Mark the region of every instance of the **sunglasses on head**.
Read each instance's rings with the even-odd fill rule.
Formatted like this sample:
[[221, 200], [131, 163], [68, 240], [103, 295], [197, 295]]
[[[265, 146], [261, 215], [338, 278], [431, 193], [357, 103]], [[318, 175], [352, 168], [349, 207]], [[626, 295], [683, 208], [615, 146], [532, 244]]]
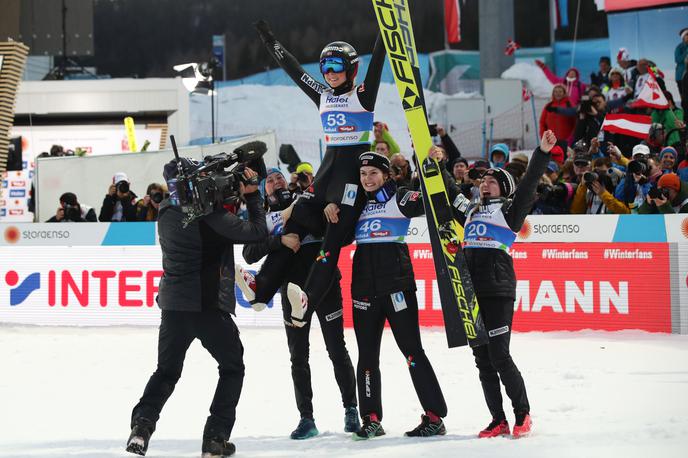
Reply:
[[344, 59], [340, 57], [325, 57], [320, 62], [320, 69], [322, 74], [326, 74], [330, 71], [336, 73], [344, 72], [346, 69], [346, 63]]

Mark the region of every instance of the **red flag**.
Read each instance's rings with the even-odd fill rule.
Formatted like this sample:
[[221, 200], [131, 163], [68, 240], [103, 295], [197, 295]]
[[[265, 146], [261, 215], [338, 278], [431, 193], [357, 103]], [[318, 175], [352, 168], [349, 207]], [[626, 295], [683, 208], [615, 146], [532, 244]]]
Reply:
[[607, 114], [604, 120], [602, 127], [603, 130], [614, 133], [631, 136], [643, 139], [647, 137], [650, 127], [652, 123], [651, 116], [647, 115], [621, 114]]
[[520, 45], [513, 40], [508, 38], [507, 43], [504, 52], [505, 55], [510, 56], [514, 54], [516, 50], [520, 48]]
[[461, 43], [460, 16], [460, 8], [457, 0], [445, 0], [444, 4], [445, 10], [444, 12], [447, 41], [450, 44]]
[[642, 107], [646, 107], [658, 109], [667, 109], [669, 105], [668, 101], [656, 80], [654, 74], [650, 72], [646, 81], [636, 99], [632, 105], [635, 108]]

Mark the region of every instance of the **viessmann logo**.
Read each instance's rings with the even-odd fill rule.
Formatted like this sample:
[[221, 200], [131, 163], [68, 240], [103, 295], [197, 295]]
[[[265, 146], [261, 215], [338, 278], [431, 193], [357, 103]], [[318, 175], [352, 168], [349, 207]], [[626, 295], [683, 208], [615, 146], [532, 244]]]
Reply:
[[52, 270], [45, 272], [30, 272], [22, 279], [19, 273], [13, 270], [8, 270], [4, 276], [4, 282], [9, 288], [9, 306], [17, 306], [25, 302], [34, 292], [45, 289], [47, 294], [47, 305], [51, 307], [58, 305], [62, 307], [75, 306], [85, 307], [94, 306], [106, 307], [110, 305], [125, 307], [152, 307], [155, 303], [159, 281], [163, 272], [159, 270], [144, 271], [140, 270], [82, 270], [78, 271], [60, 270]]

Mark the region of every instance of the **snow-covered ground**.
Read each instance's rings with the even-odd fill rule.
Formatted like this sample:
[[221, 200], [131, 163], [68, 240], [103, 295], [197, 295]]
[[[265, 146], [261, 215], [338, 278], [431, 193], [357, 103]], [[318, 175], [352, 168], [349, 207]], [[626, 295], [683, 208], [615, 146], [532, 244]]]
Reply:
[[[489, 421], [470, 353], [466, 348], [448, 350], [441, 330], [423, 330], [423, 340], [444, 391], [449, 408], [447, 437], [420, 439], [403, 438], [403, 432], [417, 424], [421, 412], [407, 372], [407, 366], [389, 331], [385, 332], [381, 357], [386, 436], [365, 442], [354, 442], [343, 431], [343, 411], [321, 336], [313, 329], [311, 360], [315, 393], [315, 418], [322, 435], [302, 442], [288, 440], [288, 435], [298, 421], [292, 390], [286, 341], [282, 328], [244, 328], [241, 333], [245, 349], [246, 377], [233, 438], [240, 456], [267, 457], [295, 456], [360, 457], [501, 457], [685, 457], [688, 443], [688, 336], [649, 334], [637, 332], [605, 333], [597, 332], [516, 334], [511, 341], [514, 357], [526, 379], [535, 426], [534, 435], [522, 440], [476, 438], [477, 431]], [[157, 328], [76, 328], [0, 326], [0, 457], [125, 457], [123, 446], [129, 432], [129, 415], [155, 365]], [[216, 364], [196, 341], [189, 350], [181, 381], [164, 410], [148, 452], [150, 457], [191, 457], [200, 455], [200, 438], [217, 377]], [[353, 332], [348, 330], [345, 336], [354, 362], [357, 354]]]

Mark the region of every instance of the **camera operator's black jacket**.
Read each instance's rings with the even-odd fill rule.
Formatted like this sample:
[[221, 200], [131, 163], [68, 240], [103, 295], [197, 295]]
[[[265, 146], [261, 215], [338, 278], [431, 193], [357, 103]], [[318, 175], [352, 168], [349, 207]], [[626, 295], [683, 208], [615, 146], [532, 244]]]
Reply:
[[[469, 248], [464, 251], [477, 297], [502, 297], [515, 298], [516, 278], [511, 255], [504, 250], [489, 248]], [[510, 229], [515, 232], [519, 232], [526, 217], [532, 209], [536, 196], [536, 189], [540, 178], [545, 171], [551, 156], [537, 148], [531, 157], [525, 174], [517, 186], [513, 199], [504, 203], [501, 210], [503, 212]], [[464, 214], [459, 213], [459, 219], [462, 224], [466, 223]]]
[[262, 200], [258, 191], [244, 196], [248, 207], [249, 221], [244, 221], [234, 214], [221, 210], [193, 221], [185, 229], [182, 222], [184, 215], [179, 207], [170, 205], [169, 200], [165, 199], [161, 204], [158, 222], [158, 230], [163, 259], [163, 275], [160, 282], [157, 300], [159, 306], [164, 310], [181, 311], [199, 311], [216, 307], [233, 314], [235, 309], [234, 280], [234, 261], [233, 244], [258, 242], [266, 238], [268, 234]]
[[130, 199], [119, 199], [116, 194], [114, 195], [107, 194], [104, 199], [99, 216], [99, 222], [111, 222], [115, 211], [116, 203], [120, 201], [123, 208], [123, 221], [133, 222], [137, 221], [137, 209], [136, 205], [137, 197], [132, 191], [129, 191]]

